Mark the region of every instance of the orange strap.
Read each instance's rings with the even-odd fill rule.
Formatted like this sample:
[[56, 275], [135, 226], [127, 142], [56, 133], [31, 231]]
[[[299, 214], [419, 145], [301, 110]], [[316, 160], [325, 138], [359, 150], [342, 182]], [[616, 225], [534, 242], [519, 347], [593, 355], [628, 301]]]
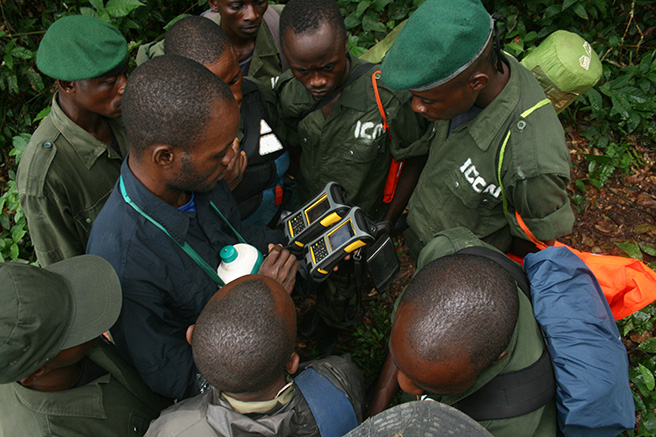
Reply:
[[542, 250], [549, 246], [536, 238], [525, 223], [518, 212], [519, 211], [515, 211], [515, 216], [518, 223], [521, 228], [532, 243], [536, 245], [537, 248]]
[[[384, 203], [390, 203], [394, 196], [400, 177], [403, 165], [403, 161], [396, 161], [393, 157], [389, 170], [384, 189], [383, 198]], [[371, 77], [376, 101], [378, 108], [383, 120], [383, 130], [387, 132], [388, 137], [392, 140], [392, 138], [387, 121], [386, 116], [379, 93], [377, 82], [377, 78], [380, 77], [381, 71], [379, 70], [373, 73]]]

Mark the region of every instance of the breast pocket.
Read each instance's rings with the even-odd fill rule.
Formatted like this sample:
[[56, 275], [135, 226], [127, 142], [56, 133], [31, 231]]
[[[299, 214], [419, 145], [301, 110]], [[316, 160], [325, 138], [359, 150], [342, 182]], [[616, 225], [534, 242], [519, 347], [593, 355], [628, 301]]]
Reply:
[[486, 220], [495, 215], [501, 210], [502, 196], [501, 191], [496, 180], [489, 177], [485, 177], [476, 170], [475, 166], [469, 165], [463, 165], [462, 167], [454, 169], [450, 174], [447, 186], [451, 193], [452, 203], [450, 211], [457, 216], [458, 221], [471, 228], [482, 220]]
[[96, 201], [87, 205], [82, 205], [83, 208], [75, 213], [75, 221], [77, 225], [81, 230], [84, 235], [85, 233], [88, 239], [93, 223], [110, 195], [112, 190], [110, 189]]

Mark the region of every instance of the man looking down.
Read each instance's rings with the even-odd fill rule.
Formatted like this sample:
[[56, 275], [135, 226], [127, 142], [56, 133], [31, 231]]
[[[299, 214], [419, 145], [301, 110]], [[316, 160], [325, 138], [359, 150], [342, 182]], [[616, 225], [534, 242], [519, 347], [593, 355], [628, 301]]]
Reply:
[[122, 356], [135, 365], [145, 382], [156, 392], [179, 399], [198, 393], [199, 382], [185, 333], [220, 284], [215, 272], [220, 260], [219, 252], [224, 246], [238, 243], [240, 236], [263, 253], [269, 252], [259, 272], [277, 280], [291, 293], [298, 261], [285, 250], [272, 244], [282, 242], [282, 233], [263, 227], [241, 226], [237, 206], [223, 178], [223, 173], [234, 157], [232, 144], [236, 134], [239, 117], [237, 105], [228, 86], [202, 65], [180, 56], [166, 55], [149, 61], [135, 70], [126, 87], [124, 106], [125, 121], [130, 143], [130, 154], [122, 167], [119, 182], [99, 216], [89, 241], [88, 252], [102, 256], [117, 270], [123, 289], [123, 308], [118, 321], [111, 331]]

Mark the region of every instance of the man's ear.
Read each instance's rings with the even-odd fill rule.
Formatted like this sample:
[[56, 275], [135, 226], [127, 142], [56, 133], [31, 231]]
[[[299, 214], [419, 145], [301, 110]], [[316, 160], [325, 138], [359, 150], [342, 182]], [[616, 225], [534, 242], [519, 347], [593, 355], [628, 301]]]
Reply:
[[193, 332], [195, 328], [195, 324], [193, 324], [189, 326], [186, 331], [186, 339], [189, 344], [192, 345], [192, 340]]
[[76, 88], [75, 83], [76, 82], [72, 81], [56, 80], [56, 84], [57, 83], [60, 90], [68, 94], [72, 94], [76, 92]]
[[489, 81], [489, 76], [484, 73], [480, 72], [473, 75], [469, 82], [469, 86], [474, 90], [480, 90], [486, 87]]
[[208, 4], [212, 11], [214, 12], [218, 12], [219, 10], [218, 6], [219, 2], [219, 0], [208, 0]]
[[174, 161], [176, 157], [176, 151], [171, 145], [163, 144], [158, 144], [153, 146], [152, 151], [152, 159], [154, 163], [160, 166], [165, 167], [169, 167]]
[[419, 387], [410, 380], [404, 373], [399, 370], [397, 373], [397, 380], [401, 389], [405, 392], [412, 395], [422, 395], [425, 391]]
[[286, 365], [286, 369], [289, 374], [291, 375], [295, 374], [298, 369], [298, 364], [299, 366], [300, 359], [299, 355], [295, 352], [293, 352], [290, 357]]

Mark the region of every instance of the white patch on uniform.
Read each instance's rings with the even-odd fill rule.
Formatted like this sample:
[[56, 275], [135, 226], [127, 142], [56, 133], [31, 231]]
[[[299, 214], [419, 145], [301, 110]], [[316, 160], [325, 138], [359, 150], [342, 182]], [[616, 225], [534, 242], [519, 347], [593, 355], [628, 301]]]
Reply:
[[488, 184], [484, 178], [480, 174], [472, 162], [471, 158], [468, 158], [464, 164], [459, 167], [459, 170], [471, 186], [474, 191], [478, 193], [486, 193], [498, 198], [502, 190], [494, 184]]
[[373, 122], [365, 122], [357, 121], [354, 133], [354, 137], [357, 139], [360, 138], [370, 140], [376, 139], [383, 131], [383, 123], [374, 124]]
[[261, 119], [260, 129], [259, 152], [261, 156], [276, 152], [284, 148], [282, 144], [277, 137], [273, 132], [272, 129], [264, 119]]

